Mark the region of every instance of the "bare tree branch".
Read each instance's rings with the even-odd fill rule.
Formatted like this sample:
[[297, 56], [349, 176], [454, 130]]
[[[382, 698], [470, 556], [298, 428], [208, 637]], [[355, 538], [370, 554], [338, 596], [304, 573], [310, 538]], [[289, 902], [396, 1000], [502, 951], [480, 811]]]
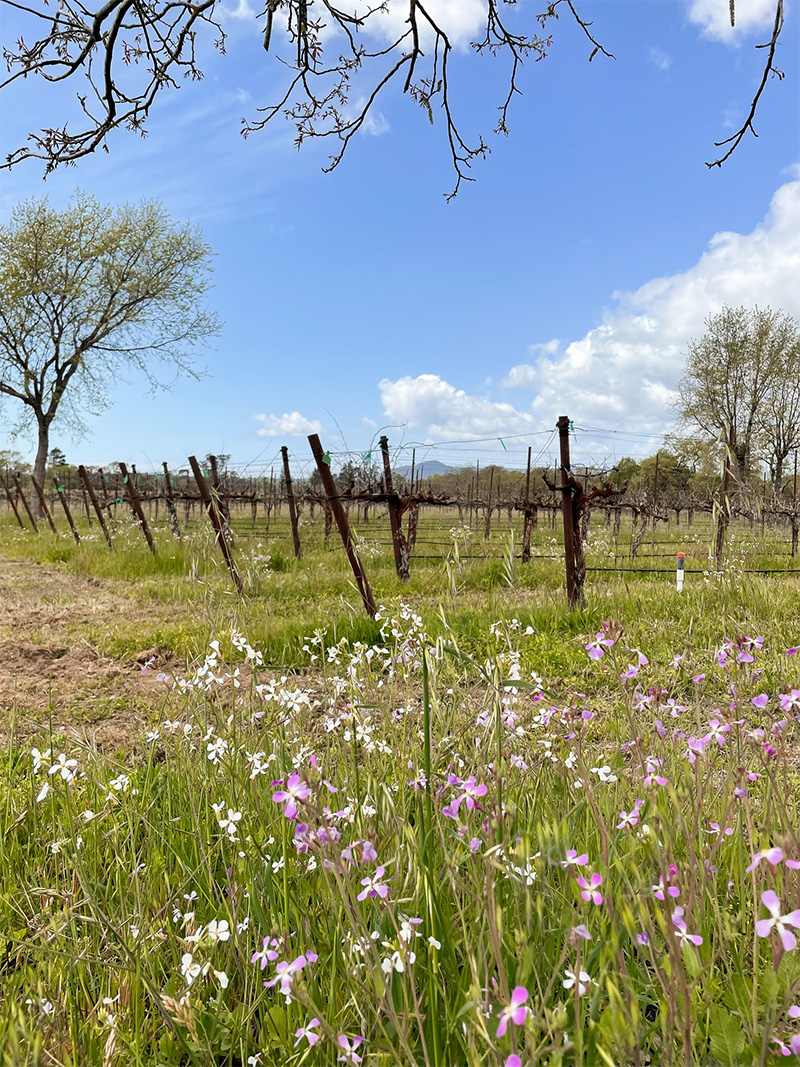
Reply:
[[[266, 0], [260, 16], [264, 50], [279, 50], [273, 59], [287, 71], [286, 85], [277, 102], [257, 109], [255, 118], [242, 120], [242, 134], [247, 137], [281, 116], [295, 125], [297, 147], [309, 138], [330, 138], [338, 142], [325, 170], [337, 167], [356, 133], [363, 130], [384, 92], [393, 84], [418, 104], [433, 124], [437, 110], [443, 115], [445, 135], [456, 180], [449, 199], [471, 175], [472, 162], [491, 151], [481, 136], [463, 135], [450, 88], [453, 41], [423, 0], [392, 0], [392, 10], [407, 10], [405, 25], [387, 45], [381, 41], [390, 0], [376, 1], [357, 14], [341, 9], [334, 0]], [[52, 11], [47, 0], [0, 0], [29, 20], [34, 40], [29, 45], [23, 37], [2, 49], [8, 72], [0, 90], [35, 73], [50, 82], [86, 79], [87, 91], [78, 93], [80, 121], [30, 132], [27, 143], [10, 153], [0, 167], [7, 169], [28, 158], [42, 159], [46, 175], [58, 166], [71, 165], [99, 148], [108, 152], [107, 136], [120, 127], [146, 136], [150, 112], [163, 90], [179, 88], [183, 80], [202, 80], [196, 45], [208, 34], [222, 54], [227, 43], [216, 0], [107, 0], [93, 10], [81, 0], [60, 0]], [[511, 104], [520, 93], [519, 78], [526, 59], [545, 59], [553, 40], [551, 27], [565, 12], [591, 45], [590, 62], [598, 54], [614, 59], [577, 8], [580, 0], [552, 0], [534, 19], [542, 35], [518, 28], [525, 16], [513, 0], [484, 0], [486, 17], [483, 33], [472, 44], [473, 53], [505, 58], [509, 64], [507, 88], [500, 103], [495, 133], [508, 134]], [[718, 145], [731, 145], [725, 155], [708, 166], [722, 166], [750, 128], [769, 75], [784, 76], [774, 66], [775, 49], [783, 26], [783, 0], [777, 0], [776, 18], [766, 63], [764, 75], [741, 131]]]
[[[774, 24], [771, 38], [768, 42], [756, 47], [768, 49], [767, 58], [761, 80], [753, 99], [747, 116], [744, 122], [737, 132], [730, 137], [720, 142], [715, 142], [716, 147], [730, 146], [725, 154], [714, 161], [705, 163], [708, 168], [721, 167], [733, 153], [749, 129], [754, 137], [758, 137], [753, 124], [758, 106], [770, 75], [775, 75], [779, 81], [784, 79], [785, 74], [774, 66], [774, 59], [778, 42], [784, 23], [784, 0], [777, 0]], [[734, 0], [731, 0], [731, 25], [734, 26]]]

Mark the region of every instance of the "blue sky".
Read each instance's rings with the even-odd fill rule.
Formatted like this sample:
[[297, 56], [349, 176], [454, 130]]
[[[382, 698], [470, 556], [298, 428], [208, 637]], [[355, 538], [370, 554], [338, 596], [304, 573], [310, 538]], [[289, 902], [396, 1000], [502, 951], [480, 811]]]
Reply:
[[[309, 455], [304, 433], [313, 425], [331, 449], [368, 449], [377, 428], [388, 425], [392, 443], [437, 442], [426, 454], [450, 462], [497, 458], [520, 463], [528, 443], [544, 448], [557, 415], [567, 413], [581, 426], [615, 430], [578, 436], [579, 459], [652, 451], [672, 417], [667, 405], [688, 339], [702, 332], [704, 318], [725, 303], [769, 303], [800, 316], [800, 179], [799, 4], [790, 0], [778, 63], [787, 79], [770, 83], [757, 118], [758, 141], [748, 137], [721, 171], [703, 166], [748, 108], [763, 55], [752, 47], [769, 36], [771, 0], [738, 0], [738, 28], [726, 29], [728, 0], [593, 0], [580, 8], [615, 59], [587, 61], [586, 41], [566, 17], [557, 22], [548, 59], [525, 67], [508, 139], [491, 136], [501, 91], [500, 62], [457, 51], [452, 72], [456, 105], [465, 134], [485, 133], [493, 151], [450, 205], [442, 198], [453, 183], [439, 114], [433, 127], [413, 103], [391, 89], [380, 101], [372, 133], [359, 136], [334, 174], [320, 173], [329, 150], [323, 143], [294, 150], [292, 127], [280, 121], [244, 142], [239, 120], [273, 99], [282, 73], [261, 48], [257, 21], [239, 0], [238, 17], [227, 16], [228, 56], [204, 55], [205, 80], [172, 93], [151, 120], [147, 140], [121, 131], [108, 142], [111, 150], [47, 178], [35, 160], [3, 174], [0, 205], [3, 220], [19, 198], [46, 193], [60, 206], [78, 185], [107, 202], [158, 196], [175, 217], [197, 220], [216, 253], [212, 304], [226, 324], [222, 336], [196, 358], [208, 374], [151, 398], [136, 377], [114, 390], [114, 405], [79, 443], [55, 431], [53, 438], [73, 461], [184, 464], [187, 453], [225, 452], [260, 471], [285, 442], [301, 464]], [[28, 81], [6, 92], [0, 137], [3, 155], [20, 144], [29, 128], [64, 123], [75, 90]], [[438, 0], [444, 21], [466, 45], [481, 0]], [[31, 442], [9, 440], [10, 407], [0, 417], [0, 446], [31, 452]], [[525, 0], [516, 16], [531, 27], [539, 7]], [[6, 17], [3, 42], [19, 28]]]

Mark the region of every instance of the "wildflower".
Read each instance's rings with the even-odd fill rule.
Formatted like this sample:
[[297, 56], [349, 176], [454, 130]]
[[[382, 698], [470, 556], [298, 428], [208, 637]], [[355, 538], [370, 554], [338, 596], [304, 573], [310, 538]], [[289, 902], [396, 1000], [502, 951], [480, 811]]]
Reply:
[[751, 864], [745, 870], [747, 874], [759, 866], [762, 861], [766, 859], [769, 864], [775, 867], [781, 863], [783, 859], [783, 850], [779, 847], [775, 846], [762, 851], [757, 852], [753, 857]]
[[671, 866], [666, 885], [663, 876], [657, 884], [650, 887], [657, 899], [661, 901], [665, 901], [665, 893], [674, 899], [680, 895], [680, 890], [678, 886], [668, 884], [676, 870], [675, 866]]
[[721, 834], [725, 836], [731, 836], [734, 832], [733, 827], [721, 828], [719, 822], [710, 822], [710, 829], [704, 832], [718, 836]]
[[751, 699], [751, 704], [759, 709], [763, 709], [767, 706], [768, 702], [768, 698], [767, 694], [760, 694]]
[[301, 954], [292, 961], [279, 961], [276, 965], [276, 973], [274, 977], [263, 984], [269, 989], [280, 982], [280, 992], [288, 998], [291, 992], [296, 975], [300, 973], [312, 959], [317, 959], [312, 952], [307, 956]]
[[581, 896], [585, 902], [591, 901], [594, 905], [598, 906], [602, 904], [603, 900], [602, 894], [598, 891], [598, 887], [602, 884], [603, 879], [601, 875], [595, 872], [591, 875], [589, 880], [581, 876], [577, 880], [577, 884], [582, 887]]
[[230, 931], [229, 922], [225, 919], [218, 921], [213, 919], [208, 925], [204, 934], [212, 941], [227, 941], [230, 937]]
[[212, 764], [217, 765], [225, 755], [228, 749], [228, 742], [221, 737], [207, 743], [207, 757]]
[[221, 988], [224, 989], [228, 988], [229, 980], [226, 972], [214, 970], [213, 972], [219, 983]]
[[684, 755], [692, 765], [696, 761], [697, 755], [702, 756], [707, 742], [707, 738], [697, 738], [690, 736], [687, 740], [687, 748]]
[[55, 762], [49, 769], [49, 775], [58, 774], [65, 782], [71, 782], [77, 774], [77, 760], [73, 759], [68, 759], [64, 753], [60, 753]]
[[401, 940], [407, 942], [416, 937], [420, 936], [418, 931], [413, 928], [423, 922], [420, 918], [403, 918], [399, 930], [399, 936]]
[[357, 900], [364, 901], [367, 897], [374, 898], [378, 895], [382, 899], [386, 899], [390, 889], [381, 881], [385, 873], [385, 869], [382, 865], [375, 869], [374, 875], [365, 878], [361, 880], [361, 885], [365, 887], [358, 895]]
[[277, 949], [279, 945], [278, 939], [270, 939], [264, 936], [262, 949], [254, 953], [251, 958], [251, 963], [259, 963], [262, 971], [266, 968], [268, 962], [274, 962], [278, 957]]
[[341, 856], [349, 863], [358, 862], [359, 857], [357, 852], [360, 852], [360, 860], [362, 863], [373, 862], [377, 859], [377, 852], [370, 841], [363, 839], [359, 839], [342, 849]]
[[433, 936], [429, 936], [428, 941], [429, 945], [437, 950], [441, 950], [442, 944]]
[[689, 942], [694, 945], [698, 946], [702, 944], [703, 940], [702, 936], [687, 933], [687, 926], [684, 917], [684, 909], [681, 907], [676, 907], [671, 917], [675, 930], [676, 935], [681, 942]]
[[643, 784], [647, 787], [651, 786], [654, 782], [658, 785], [663, 787], [667, 785], [667, 779], [658, 772], [658, 768], [662, 766], [663, 761], [653, 757], [648, 757], [645, 761], [643, 767], [645, 774], [642, 778]]
[[302, 1027], [295, 1032], [296, 1041], [293, 1046], [297, 1047], [304, 1038], [308, 1043], [312, 1048], [320, 1039], [320, 1035], [315, 1032], [315, 1028], [319, 1027], [320, 1023], [319, 1018], [315, 1017], [309, 1021], [307, 1025]]
[[781, 711], [787, 714], [794, 712], [800, 712], [800, 689], [793, 689], [788, 693], [780, 694], [778, 698], [781, 707]]
[[797, 937], [786, 927], [791, 926], [800, 929], [800, 910], [795, 910], [784, 915], [780, 915], [780, 902], [774, 891], [768, 890], [761, 895], [762, 903], [770, 913], [771, 918], [759, 920], [756, 924], [756, 931], [759, 937], [767, 938], [774, 927], [780, 938], [785, 951], [791, 951], [795, 946]]
[[591, 768], [591, 772], [597, 774], [600, 781], [604, 783], [612, 783], [618, 780], [616, 776], [611, 771], [610, 765], [605, 765]]
[[720, 747], [724, 746], [726, 739], [725, 735], [729, 732], [731, 728], [729, 724], [722, 724], [717, 718], [709, 720], [710, 729], [704, 740], [706, 743], [714, 739]]
[[181, 967], [181, 971], [186, 981], [187, 986], [191, 986], [196, 978], [200, 976], [202, 972], [202, 968], [200, 964], [195, 962], [191, 953], [186, 953], [182, 955]]
[[623, 829], [628, 827], [632, 827], [638, 824], [640, 819], [639, 812], [645, 801], [637, 799], [634, 804], [634, 808], [629, 812], [623, 810], [620, 814], [620, 821], [616, 826], [617, 829]]
[[346, 1064], [358, 1064], [362, 1062], [362, 1057], [357, 1054], [355, 1050], [363, 1043], [363, 1037], [359, 1036], [354, 1036], [350, 1041], [345, 1034], [338, 1034], [337, 1043], [344, 1052], [338, 1058], [337, 1062], [342, 1062]]
[[522, 1067], [522, 1062], [520, 1058], [516, 1053], [511, 1053], [507, 1058], [505, 1062], [504, 1067]]
[[604, 649], [614, 646], [614, 640], [609, 638], [603, 631], [596, 633], [594, 641], [590, 641], [585, 647], [589, 654], [589, 658], [593, 660], [598, 660], [603, 658], [605, 654]]
[[570, 940], [572, 944], [575, 944], [578, 939], [585, 940], [591, 940], [591, 935], [585, 924], [581, 924], [570, 929]]
[[242, 819], [242, 813], [227, 807], [227, 816], [223, 816], [222, 812], [225, 808], [225, 804], [219, 804], [213, 804], [212, 807], [217, 817], [218, 824], [221, 830], [226, 831], [231, 842], [237, 840], [237, 823]]
[[[297, 801], [304, 801], [311, 793], [310, 787], [303, 781], [298, 773], [294, 772], [287, 780], [285, 789], [277, 790], [273, 795], [273, 802], [284, 804], [284, 817], [291, 820], [296, 817], [298, 810]], [[283, 783], [275, 782], [276, 786]]]
[[39, 751], [35, 746], [31, 751], [31, 755], [33, 764], [33, 771], [34, 775], [38, 775], [43, 764], [51, 758], [51, 749], [48, 749], [43, 752]]
[[497, 1038], [505, 1035], [509, 1020], [519, 1026], [524, 1023], [527, 1013], [525, 1002], [528, 998], [529, 994], [526, 988], [519, 986], [512, 991], [510, 1003], [500, 1011], [497, 1033]]
[[[381, 963], [381, 968], [385, 975], [390, 975], [393, 969], [399, 973], [403, 973], [405, 969], [405, 959], [402, 953], [398, 950], [394, 950], [389, 957], [384, 958]], [[410, 952], [407, 954], [408, 962], [413, 965], [416, 959], [415, 953]], [[387, 947], [389, 943], [384, 942]]]
[[562, 980], [562, 987], [568, 990], [574, 988], [577, 982], [577, 987], [579, 996], [583, 996], [594, 982], [586, 971], [581, 970], [577, 976], [572, 970], [565, 969], [566, 978]]
[[642, 930], [635, 935], [635, 939], [637, 944], [644, 946], [648, 945], [650, 941], [648, 933], [646, 931]]
[[49, 782], [45, 781], [41, 789], [37, 795], [36, 800], [37, 803], [41, 802], [45, 799], [49, 792], [50, 788]]
[[588, 861], [588, 855], [584, 853], [585, 854], [578, 855], [577, 850], [571, 850], [567, 850], [566, 855], [564, 860], [559, 862], [559, 866], [563, 868], [567, 868], [572, 865], [581, 866], [585, 866]]

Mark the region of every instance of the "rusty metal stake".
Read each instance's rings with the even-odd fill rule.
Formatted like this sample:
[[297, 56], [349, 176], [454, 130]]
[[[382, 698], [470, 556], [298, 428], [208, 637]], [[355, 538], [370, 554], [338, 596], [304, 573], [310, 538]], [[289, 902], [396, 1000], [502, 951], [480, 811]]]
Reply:
[[93, 507], [99, 523], [103, 532], [110, 550], [114, 550], [114, 545], [103, 515], [101, 507], [91, 483], [87, 472], [84, 465], [79, 465], [78, 472], [84, 492], [84, 498], [88, 497]]
[[80, 537], [74, 523], [64, 489], [64, 486], [60, 485], [57, 478], [53, 476], [53, 481], [59, 500], [60, 500], [72, 533], [77, 544], [80, 544]]
[[223, 524], [218, 509], [195, 456], [189, 456], [189, 462], [198, 487], [199, 492], [215, 532], [215, 538], [218, 542], [230, 574], [239, 593], [243, 592], [243, 583], [232, 557], [229, 544], [224, 534]]
[[54, 535], [58, 536], [58, 531], [53, 520], [51, 513], [47, 505], [42, 488], [32, 473], [31, 480], [42, 510]]
[[289, 463], [287, 446], [282, 446], [281, 449], [284, 473], [284, 479], [289, 508], [295, 559], [301, 558], [301, 544], [299, 535], [297, 509]]
[[367, 614], [374, 619], [377, 609], [366, 574], [360, 560], [345, 511], [342, 505], [329, 465], [317, 434], [307, 436], [327, 496], [334, 516]]
[[123, 477], [123, 481], [127, 489], [130, 506], [137, 519], [143, 534], [151, 551], [154, 556], [156, 555], [156, 548], [153, 539], [146, 517], [142, 508], [140, 499], [135, 485], [133, 476], [129, 474], [126, 464], [120, 462], [118, 465]]

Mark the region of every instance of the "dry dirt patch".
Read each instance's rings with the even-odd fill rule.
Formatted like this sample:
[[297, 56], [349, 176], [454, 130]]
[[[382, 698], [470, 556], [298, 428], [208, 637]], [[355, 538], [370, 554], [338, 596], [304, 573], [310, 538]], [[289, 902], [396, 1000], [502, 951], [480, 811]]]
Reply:
[[[104, 618], [141, 618], [143, 607], [117, 589], [97, 579], [84, 578], [28, 560], [0, 557], [0, 732], [7, 732], [12, 716], [16, 733], [30, 733], [52, 719], [55, 728], [74, 736], [89, 737], [101, 745], [128, 744], [147, 719], [150, 708], [163, 700], [164, 687], [154, 676], [164, 664], [157, 649], [142, 650], [138, 663], [123, 663], [101, 655], [80, 633], [81, 623], [96, 624]], [[154, 656], [151, 669], [142, 674], [142, 664]]]

